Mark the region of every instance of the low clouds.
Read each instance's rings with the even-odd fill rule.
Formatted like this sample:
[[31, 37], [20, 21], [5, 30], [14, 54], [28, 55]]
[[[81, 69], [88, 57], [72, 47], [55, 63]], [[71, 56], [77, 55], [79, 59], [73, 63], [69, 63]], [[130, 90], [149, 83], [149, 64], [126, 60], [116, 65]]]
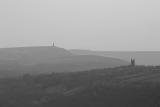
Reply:
[[17, 0], [12, 1], [8, 0], [0, 1], [0, 38], [1, 47], [16, 46], [48, 45], [50, 42], [54, 41], [60, 46], [67, 48], [85, 48], [89, 49], [112, 50], [160, 50], [157, 46], [159, 43], [158, 41], [160, 32], [159, 30], [160, 24], [159, 17], [160, 19], [159, 10], [159, 1], [155, 0], [117, 0], [82, 0], [78, 1], [72, 0], [29, 0], [25, 1]]

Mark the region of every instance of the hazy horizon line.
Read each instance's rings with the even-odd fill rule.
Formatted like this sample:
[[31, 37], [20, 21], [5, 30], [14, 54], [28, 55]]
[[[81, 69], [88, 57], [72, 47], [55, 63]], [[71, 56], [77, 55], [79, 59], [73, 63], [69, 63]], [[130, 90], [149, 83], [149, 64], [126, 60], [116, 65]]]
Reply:
[[25, 48], [40, 47], [54, 47], [61, 48], [72, 51], [72, 50], [87, 51], [96, 52], [94, 51], [103, 52], [160, 52], [160, 50], [115, 50], [117, 49], [111, 50], [105, 50], [99, 49], [101, 50], [97, 49], [92, 49], [78, 48], [65, 48], [61, 46], [58, 46], [54, 45], [56, 46], [50, 45], [27, 45], [25, 46], [14, 46], [0, 47], [0, 49], [4, 49], [19, 48]]

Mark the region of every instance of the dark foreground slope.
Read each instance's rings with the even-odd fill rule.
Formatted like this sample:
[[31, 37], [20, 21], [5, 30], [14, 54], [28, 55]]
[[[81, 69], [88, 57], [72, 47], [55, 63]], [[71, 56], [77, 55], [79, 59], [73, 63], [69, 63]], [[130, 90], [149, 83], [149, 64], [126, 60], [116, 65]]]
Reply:
[[9, 79], [0, 79], [0, 106], [3, 107], [160, 107], [160, 67], [147, 67], [141, 66], [133, 67], [125, 66], [127, 67], [122, 67], [103, 69], [88, 71], [72, 73], [59, 73], [47, 75], [32, 76], [26, 75], [22, 77]]
[[128, 62], [120, 59], [115, 58], [98, 56], [92, 55], [75, 55], [69, 52], [69, 51], [62, 48], [50, 46], [51, 47], [43, 46], [41, 47], [26, 47], [14, 48], [10, 48], [0, 49], [0, 78], [3, 77], [10, 77], [22, 75], [27, 73], [32, 74], [48, 73], [57, 72], [63, 72], [80, 71], [93, 69], [98, 68], [103, 68], [120, 66], [124, 65], [128, 65]]

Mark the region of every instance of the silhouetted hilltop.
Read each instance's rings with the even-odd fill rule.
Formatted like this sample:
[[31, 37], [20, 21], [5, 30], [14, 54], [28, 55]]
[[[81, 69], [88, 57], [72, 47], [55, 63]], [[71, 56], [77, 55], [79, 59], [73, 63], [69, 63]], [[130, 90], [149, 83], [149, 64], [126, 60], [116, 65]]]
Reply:
[[66, 50], [62, 48], [50, 46], [43, 46], [39, 47], [26, 47], [10, 48], [1, 48], [0, 51], [0, 60], [15, 61], [16, 61], [21, 64], [34, 64], [44, 62], [48, 60], [53, 60], [57, 58], [64, 57], [73, 56], [73, 54]]
[[131, 58], [135, 58], [136, 59], [136, 63], [140, 65], [160, 65], [160, 52], [158, 51], [96, 51], [84, 50], [80, 50], [76, 49], [78, 50], [74, 49], [76, 50], [70, 50], [71, 53], [79, 55], [95, 55], [108, 57], [112, 57], [122, 59], [128, 61], [130, 61]]
[[77, 55], [73, 54], [69, 51], [62, 48], [57, 47], [53, 46], [43, 46], [41, 47], [26, 47], [12, 48], [0, 49], [0, 77], [7, 77], [21, 75], [25, 73], [36, 74], [42, 73], [61, 72], [67, 72], [87, 70], [101, 68], [115, 67], [118, 66], [126, 65], [130, 64], [126, 61], [119, 59], [115, 58], [98, 56], [94, 55]]

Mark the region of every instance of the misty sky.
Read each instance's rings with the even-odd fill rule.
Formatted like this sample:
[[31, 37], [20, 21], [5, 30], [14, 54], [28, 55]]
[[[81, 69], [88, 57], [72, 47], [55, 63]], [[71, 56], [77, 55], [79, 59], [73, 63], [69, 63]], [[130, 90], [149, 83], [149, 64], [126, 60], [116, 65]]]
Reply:
[[160, 0], [0, 0], [0, 47], [28, 46], [51, 45], [54, 40], [56, 45], [69, 49], [77, 48], [80, 49], [105, 50], [160, 50]]

